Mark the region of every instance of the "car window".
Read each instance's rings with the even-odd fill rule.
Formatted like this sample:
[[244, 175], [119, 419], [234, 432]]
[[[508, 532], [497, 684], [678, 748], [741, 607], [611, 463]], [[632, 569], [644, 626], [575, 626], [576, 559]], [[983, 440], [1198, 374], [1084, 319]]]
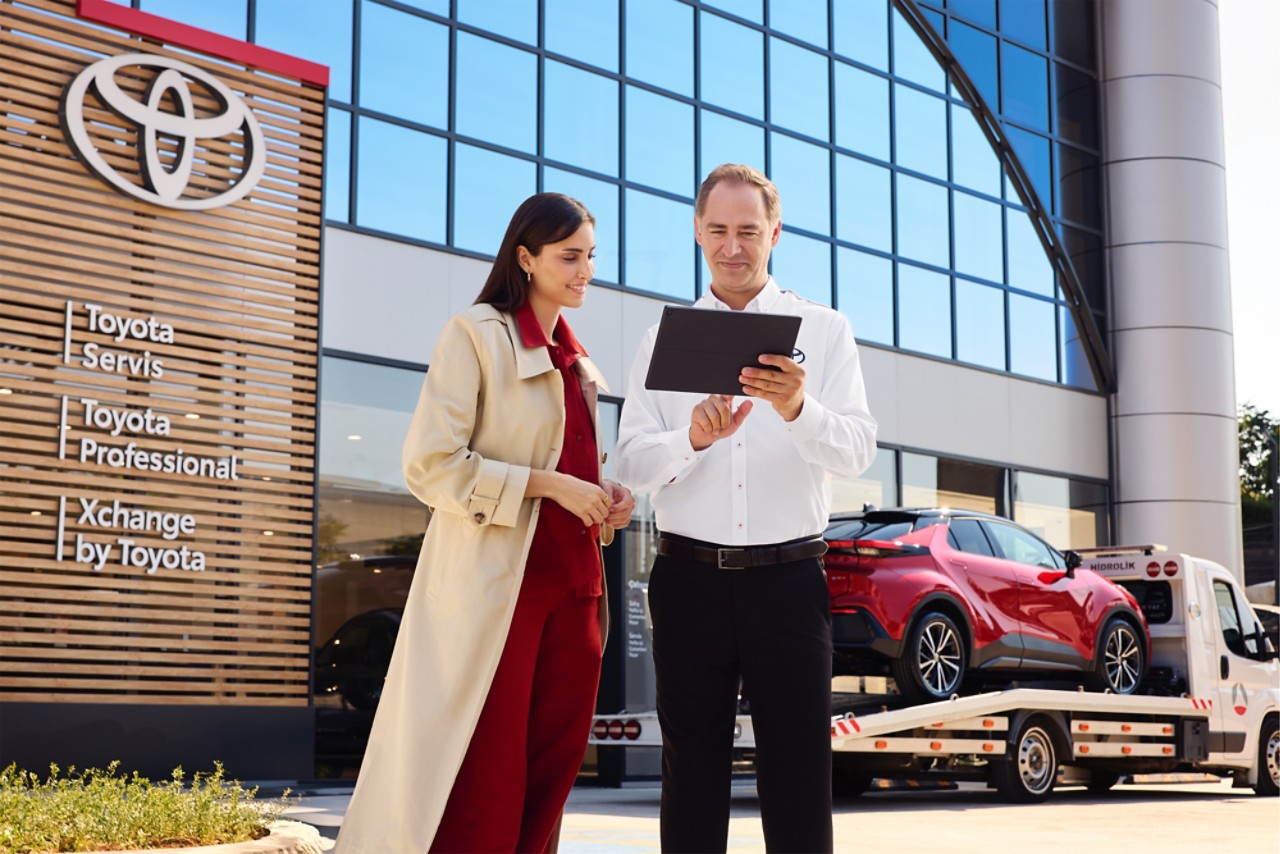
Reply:
[[1047, 545], [1029, 533], [1011, 525], [984, 521], [982, 526], [991, 537], [1003, 557], [1020, 563], [1047, 568], [1065, 568], [1065, 565]]
[[838, 522], [831, 525], [823, 535], [829, 540], [846, 540], [869, 539], [892, 541], [905, 536], [912, 531], [912, 522], [906, 521], [883, 522], [857, 519]]
[[948, 540], [951, 545], [958, 550], [981, 555], [995, 556], [991, 546], [977, 519], [952, 519], [949, 524]]
[[1224, 581], [1214, 581], [1215, 599], [1218, 607], [1224, 640], [1229, 649], [1234, 653], [1241, 656], [1252, 656], [1257, 654], [1263, 634], [1261, 626], [1254, 620], [1251, 609], [1238, 609], [1232, 589]]

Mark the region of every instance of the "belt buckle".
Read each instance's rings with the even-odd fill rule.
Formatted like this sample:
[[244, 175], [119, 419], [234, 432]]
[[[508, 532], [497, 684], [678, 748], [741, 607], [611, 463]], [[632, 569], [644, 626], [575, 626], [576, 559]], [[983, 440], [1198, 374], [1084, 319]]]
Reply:
[[727, 555], [744, 553], [747, 550], [743, 548], [717, 548], [717, 565], [719, 569], [738, 569], [742, 567], [729, 566], [725, 564], [725, 560]]

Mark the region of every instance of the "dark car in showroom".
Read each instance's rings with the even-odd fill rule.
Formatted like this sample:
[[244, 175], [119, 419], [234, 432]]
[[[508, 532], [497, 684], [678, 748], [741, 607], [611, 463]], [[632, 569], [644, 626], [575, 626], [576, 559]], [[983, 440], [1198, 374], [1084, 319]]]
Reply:
[[1072, 681], [1090, 690], [1130, 694], [1141, 686], [1150, 657], [1149, 631], [1140, 607], [1129, 592], [1090, 570], [1079, 567], [1079, 555], [1060, 552], [1026, 529], [1003, 517], [978, 512], [941, 508], [868, 510], [833, 515], [824, 534], [829, 549], [824, 560], [831, 600], [836, 674], [887, 674], [893, 677], [902, 696], [913, 703], [942, 699], [993, 682]]

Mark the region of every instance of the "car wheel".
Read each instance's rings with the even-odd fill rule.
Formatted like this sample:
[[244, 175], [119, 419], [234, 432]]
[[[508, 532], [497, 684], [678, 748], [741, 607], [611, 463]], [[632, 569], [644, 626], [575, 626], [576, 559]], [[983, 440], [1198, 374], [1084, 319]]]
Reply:
[[1260, 733], [1258, 755], [1258, 775], [1255, 790], [1256, 795], [1273, 797], [1280, 794], [1280, 717], [1271, 715], [1265, 718]]
[[958, 692], [965, 674], [965, 641], [962, 632], [951, 618], [940, 612], [929, 612], [920, 618], [909, 633], [908, 641], [900, 657], [891, 662], [891, 670], [900, 692], [912, 701], [928, 702], [947, 698]]
[[1090, 690], [1111, 692], [1117, 694], [1134, 694], [1139, 687], [1145, 674], [1145, 647], [1140, 633], [1127, 621], [1116, 617], [1107, 622], [1099, 636], [1099, 643], [1096, 651], [1097, 665], [1087, 681]]
[[1035, 718], [1030, 718], [1020, 726], [1015, 740], [1010, 743], [1010, 751], [1005, 760], [992, 764], [992, 782], [1002, 797], [1009, 803], [1037, 803], [1045, 801], [1056, 783], [1058, 765], [1054, 743], [1049, 731]]

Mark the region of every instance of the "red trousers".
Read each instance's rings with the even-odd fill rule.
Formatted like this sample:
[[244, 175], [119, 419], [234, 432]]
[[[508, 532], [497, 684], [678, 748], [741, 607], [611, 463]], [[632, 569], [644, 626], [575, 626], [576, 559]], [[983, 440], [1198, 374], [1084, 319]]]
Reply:
[[602, 652], [597, 612], [599, 597], [583, 597], [525, 575], [503, 653], [473, 736], [456, 779], [430, 851], [457, 854], [464, 852], [545, 852], [585, 754], [598, 685]]

